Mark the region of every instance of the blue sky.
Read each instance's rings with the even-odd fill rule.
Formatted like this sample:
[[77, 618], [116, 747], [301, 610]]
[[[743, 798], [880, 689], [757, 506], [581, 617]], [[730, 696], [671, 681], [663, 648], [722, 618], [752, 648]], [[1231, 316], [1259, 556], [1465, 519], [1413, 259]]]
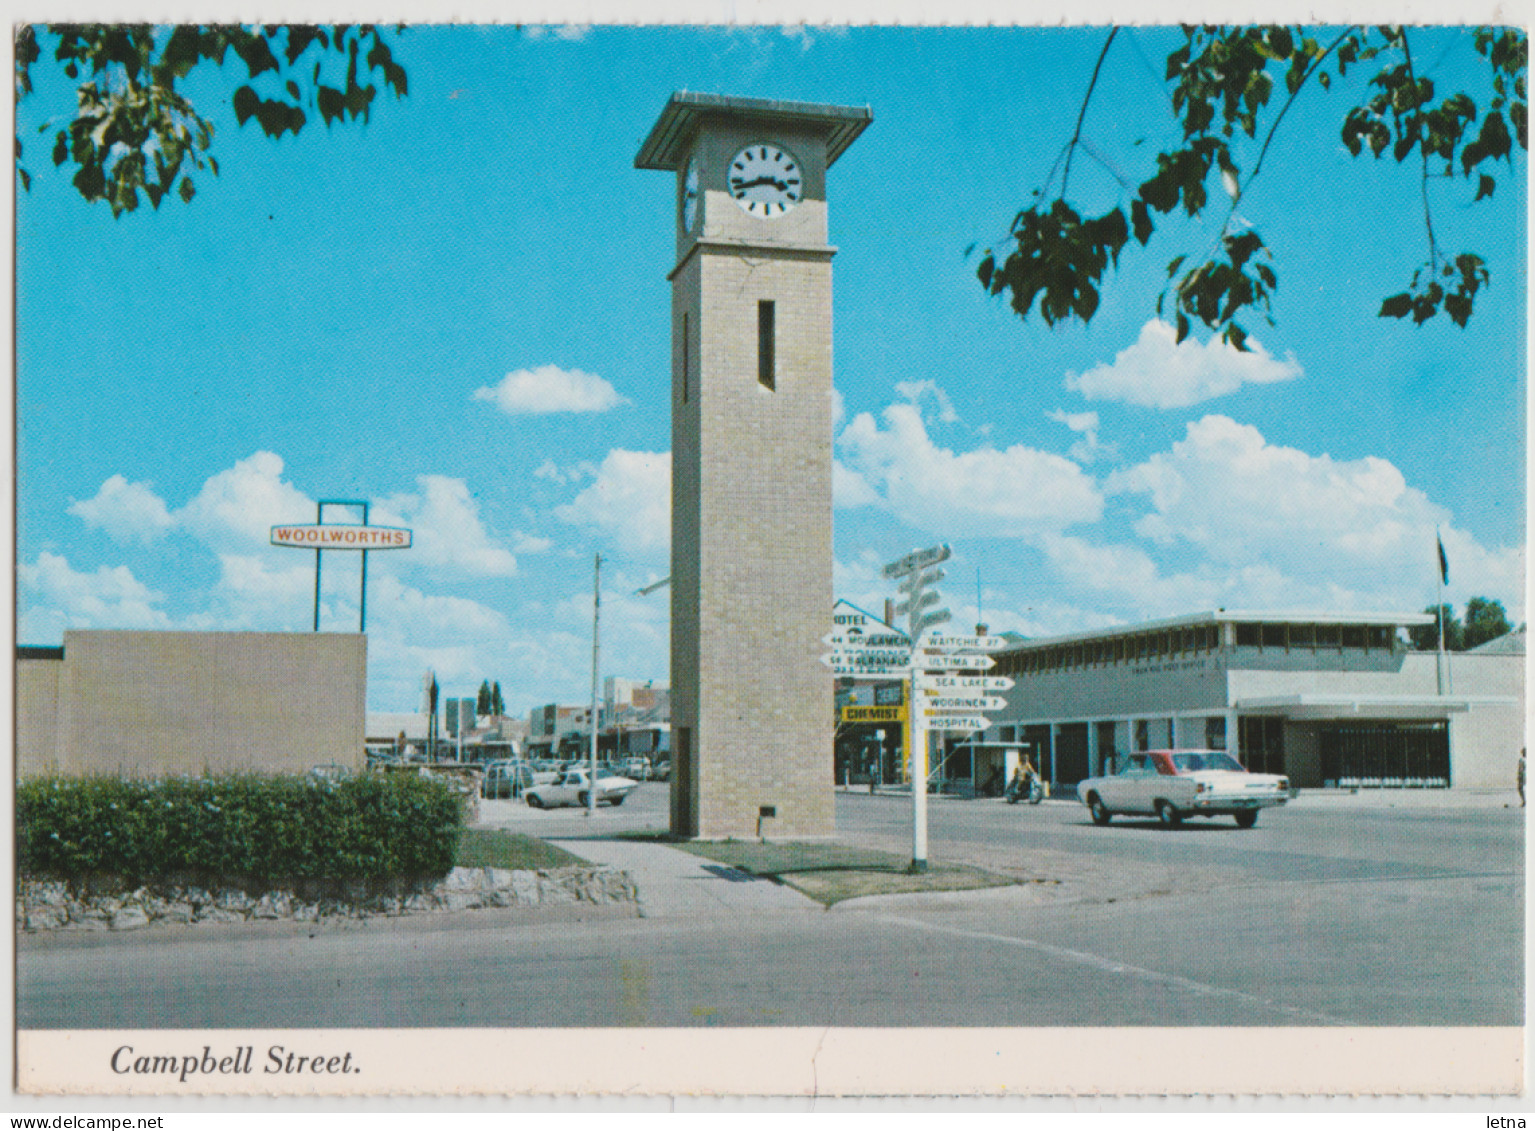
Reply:
[[[1434, 601], [1436, 526], [1452, 563], [1447, 601], [1490, 595], [1524, 620], [1525, 166], [1522, 151], [1489, 203], [1462, 180], [1430, 186], [1440, 246], [1484, 253], [1493, 277], [1468, 331], [1441, 317], [1419, 328], [1375, 316], [1427, 255], [1416, 165], [1348, 158], [1337, 132], [1356, 85], [1302, 94], [1237, 214], [1264, 234], [1280, 277], [1272, 326], [1248, 319], [1254, 352], [1239, 356], [1199, 332], [1178, 348], [1153, 311], [1169, 258], [1208, 246], [1224, 209], [1197, 225], [1165, 222], [1149, 249], [1128, 246], [1091, 326], [1021, 322], [975, 281], [977, 251], [1001, 242], [1069, 138], [1102, 30], [410, 27], [394, 41], [411, 94], [379, 99], [370, 123], [271, 141], [235, 124], [226, 96], [236, 73], [197, 75], [186, 91], [215, 124], [220, 176], [199, 178], [197, 199], [116, 219], [75, 195], [36, 128], [72, 111], [72, 92], [40, 64], [18, 122], [34, 187], [17, 195], [17, 639], [55, 644], [67, 627], [309, 630], [314, 555], [266, 545], [270, 525], [313, 521], [316, 498], [368, 498], [374, 522], [412, 527], [415, 547], [369, 557], [369, 709], [414, 710], [426, 667], [455, 695], [499, 679], [510, 708], [585, 700], [589, 681], [592, 554], [604, 553], [604, 674], [665, 680], [668, 598], [633, 591], [667, 573], [672, 178], [632, 168], [635, 152], [674, 89], [870, 106], [875, 122], [831, 171], [837, 435], [836, 595], [875, 610], [886, 593], [877, 566], [919, 544], [953, 543], [946, 598], [960, 625], [980, 615], [995, 629], [1038, 635], [1216, 608], [1417, 610]], [[1071, 194], [1085, 211], [1121, 201], [1177, 136], [1161, 65], [1179, 33], [1140, 28], [1118, 36], [1085, 123]], [[1468, 32], [1420, 30], [1413, 56], [1442, 89], [1487, 99]], [[328, 554], [322, 628], [356, 627], [356, 558]]]

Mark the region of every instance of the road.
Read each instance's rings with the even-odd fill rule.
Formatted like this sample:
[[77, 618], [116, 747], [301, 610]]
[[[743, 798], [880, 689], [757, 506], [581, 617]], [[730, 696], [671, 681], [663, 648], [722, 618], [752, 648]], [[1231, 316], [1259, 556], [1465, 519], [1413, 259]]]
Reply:
[[[1224, 819], [1168, 831], [1134, 820], [1096, 829], [1074, 803], [1054, 802], [1034, 807], [938, 799], [930, 806], [932, 857], [982, 863], [1028, 882], [991, 891], [854, 900], [828, 910], [783, 908], [759, 915], [681, 915], [528, 924], [498, 911], [310, 929], [208, 928], [21, 939], [18, 949], [18, 1023], [22, 1028], [751, 1026], [1517, 1025], [1523, 1023], [1523, 812], [1514, 807], [1418, 804], [1402, 807], [1305, 796], [1243, 832]], [[487, 804], [485, 820], [566, 841], [665, 824], [665, 787], [647, 785], [620, 810], [602, 810], [595, 822], [572, 811], [535, 813], [508, 802]], [[838, 796], [838, 827], [849, 842], [910, 851], [909, 799], [851, 793]]]

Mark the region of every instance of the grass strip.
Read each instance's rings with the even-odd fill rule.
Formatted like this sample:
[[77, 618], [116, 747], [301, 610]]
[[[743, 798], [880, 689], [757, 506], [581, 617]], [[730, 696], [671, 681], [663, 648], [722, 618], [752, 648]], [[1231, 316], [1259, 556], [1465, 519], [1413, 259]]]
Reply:
[[531, 836], [497, 829], [467, 828], [462, 833], [455, 858], [455, 866], [468, 868], [489, 867], [512, 870], [524, 869], [533, 870], [587, 864], [585, 860], [563, 849]]
[[862, 896], [970, 890], [1016, 884], [1018, 880], [969, 865], [931, 863], [927, 872], [911, 873], [909, 857], [871, 849], [824, 843], [764, 843], [753, 841], [696, 841], [673, 839], [667, 834], [647, 834], [642, 838], [658, 841], [687, 852], [789, 886], [828, 907], [845, 900]]

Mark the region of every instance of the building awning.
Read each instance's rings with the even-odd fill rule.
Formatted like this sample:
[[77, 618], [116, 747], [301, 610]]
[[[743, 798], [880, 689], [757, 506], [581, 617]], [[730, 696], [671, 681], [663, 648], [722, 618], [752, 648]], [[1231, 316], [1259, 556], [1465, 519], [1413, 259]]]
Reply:
[[1512, 696], [1362, 695], [1301, 693], [1289, 695], [1236, 699], [1232, 709], [1246, 714], [1275, 716], [1298, 720], [1407, 719], [1444, 718], [1484, 706], [1517, 706], [1518, 700]]

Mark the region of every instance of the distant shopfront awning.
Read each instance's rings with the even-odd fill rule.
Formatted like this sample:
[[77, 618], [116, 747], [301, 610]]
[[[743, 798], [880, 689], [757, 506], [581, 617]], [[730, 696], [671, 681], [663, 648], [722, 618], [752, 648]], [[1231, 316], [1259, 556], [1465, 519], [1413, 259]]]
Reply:
[[1240, 699], [1233, 703], [1233, 710], [1244, 714], [1274, 716], [1300, 721], [1345, 721], [1357, 719], [1443, 719], [1484, 706], [1514, 706], [1518, 701], [1512, 696], [1436, 696], [1350, 695], [1310, 693]]

